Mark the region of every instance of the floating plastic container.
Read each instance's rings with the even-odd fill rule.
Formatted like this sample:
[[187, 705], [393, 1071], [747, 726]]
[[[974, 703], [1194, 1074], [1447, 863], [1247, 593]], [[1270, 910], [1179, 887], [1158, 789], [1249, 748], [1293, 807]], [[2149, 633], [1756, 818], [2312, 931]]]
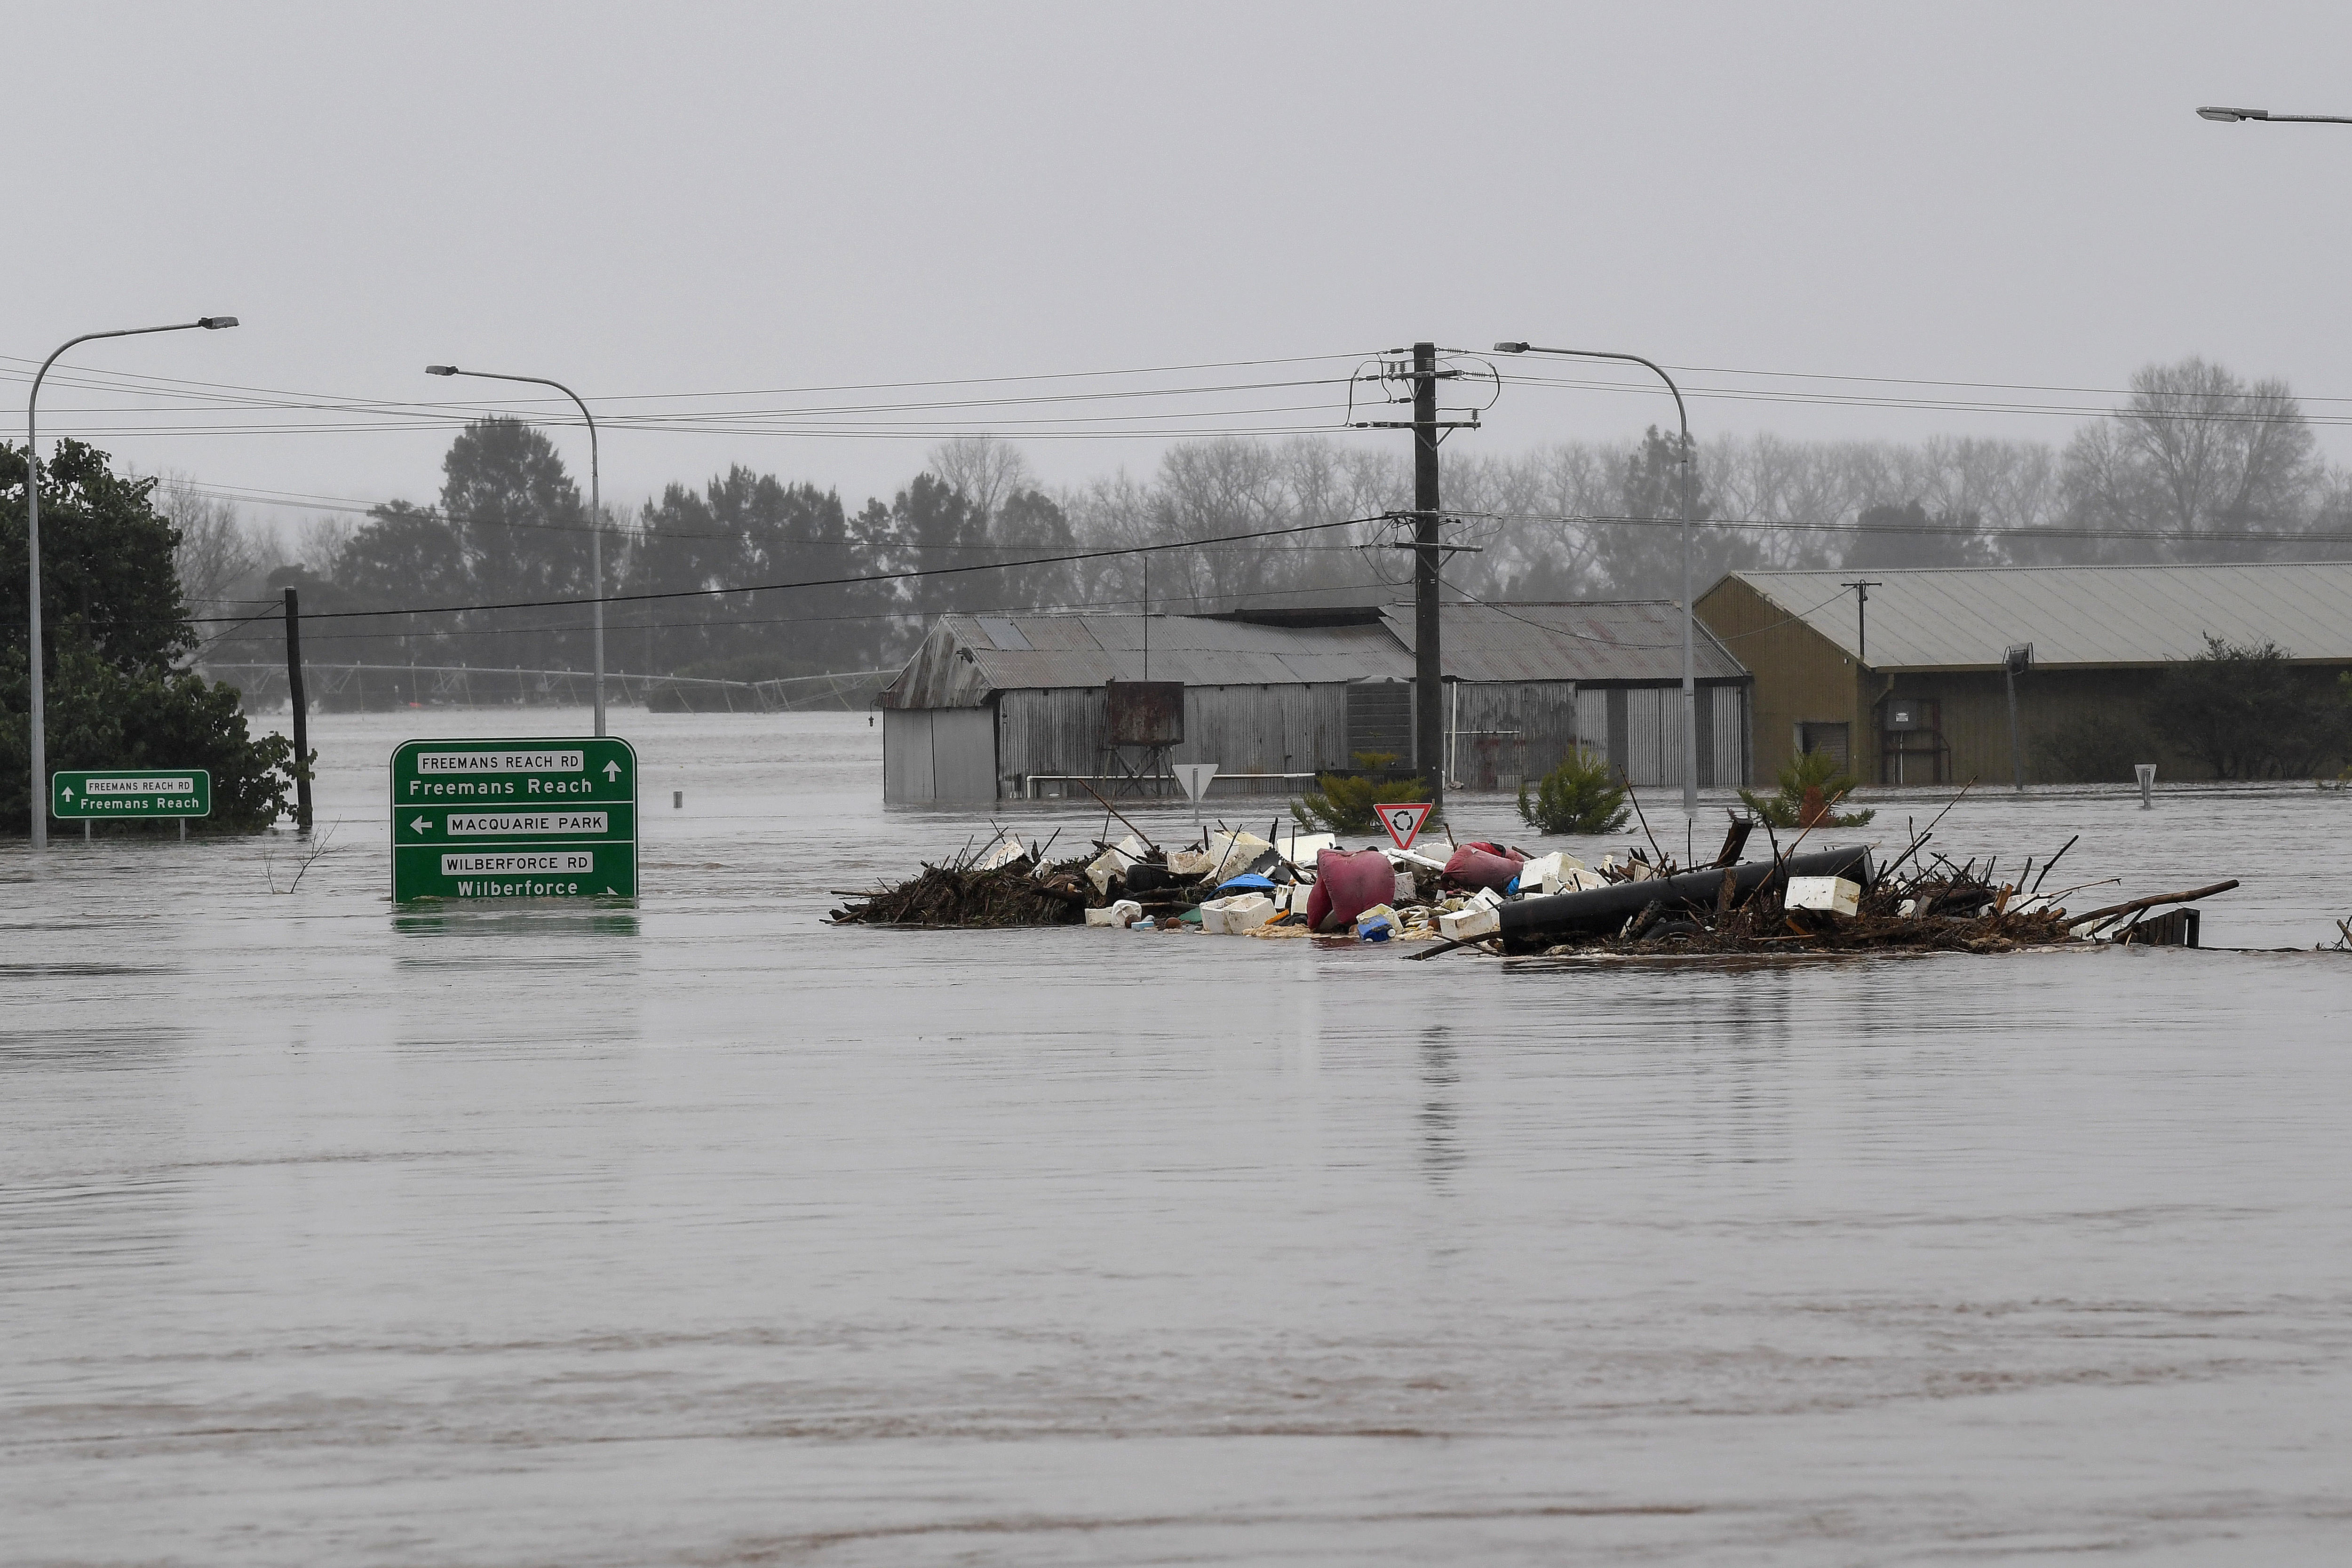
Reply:
[[1121, 900], [1105, 908], [1085, 910], [1085, 923], [1090, 927], [1123, 927], [1131, 921], [1139, 920], [1142, 914], [1141, 905], [1137, 901]]
[[1107, 893], [1109, 881], [1115, 877], [1122, 877], [1145, 856], [1148, 847], [1131, 835], [1087, 865], [1087, 873], [1099, 893]]
[[1275, 846], [1295, 867], [1312, 868], [1320, 850], [1337, 847], [1337, 837], [1327, 834], [1278, 837]]
[[[1580, 886], [1604, 886], [1601, 879], [1593, 876], [1583, 863], [1562, 852], [1554, 851], [1538, 857], [1525, 863], [1518, 873], [1518, 890], [1527, 893], [1551, 893], [1577, 889]], [[1580, 882], [1580, 875], [1591, 879]]]
[[975, 863], [976, 868], [982, 870], [997, 868], [1029, 855], [1029, 847], [1018, 837], [1008, 832], [1002, 840], [980, 857]]
[[1271, 921], [1276, 912], [1273, 900], [1262, 893], [1250, 892], [1204, 902], [1201, 907], [1202, 926], [1204, 932], [1217, 934], [1244, 934]]
[[1395, 910], [1385, 904], [1374, 906], [1360, 912], [1354, 922], [1354, 933], [1361, 941], [1377, 943], [1390, 941], [1395, 934], [1400, 922]]
[[1858, 883], [1843, 878], [1810, 876], [1790, 878], [1784, 902], [1787, 909], [1830, 911], [1850, 916], [1856, 915], [1861, 889]]
[[1168, 855], [1169, 868], [1179, 876], [1212, 876], [1220, 880], [1247, 871], [1274, 847], [1267, 840], [1247, 832], [1230, 834], [1213, 832], [1207, 836], [1207, 847], [1203, 851], [1178, 850]]
[[1449, 940], [1465, 941], [1496, 933], [1500, 928], [1498, 912], [1494, 906], [1475, 902], [1462, 910], [1442, 913], [1438, 920], [1439, 935]]

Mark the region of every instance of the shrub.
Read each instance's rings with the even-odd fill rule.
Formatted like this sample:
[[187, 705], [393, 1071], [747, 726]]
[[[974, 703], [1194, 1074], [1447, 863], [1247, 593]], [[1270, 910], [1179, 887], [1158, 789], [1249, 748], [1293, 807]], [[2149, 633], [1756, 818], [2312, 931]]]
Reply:
[[[1380, 825], [1372, 811], [1379, 805], [1407, 803], [1428, 797], [1427, 783], [1418, 778], [1382, 783], [1374, 778], [1333, 773], [1318, 775], [1319, 790], [1310, 791], [1292, 805], [1293, 816], [1304, 826], [1338, 835], [1360, 835], [1377, 831]], [[1356, 752], [1352, 760], [1360, 774], [1381, 773], [1398, 761], [1394, 753]]]
[[2066, 727], [2042, 731], [2032, 743], [2036, 774], [2055, 783], [2124, 783], [2133, 781], [2135, 764], [2155, 759], [2157, 742], [2146, 726], [2125, 715], [2103, 713], [2086, 716]]
[[1544, 775], [1532, 800], [1526, 782], [1520, 784], [1517, 807], [1524, 821], [1542, 834], [1601, 835], [1622, 828], [1631, 813], [1625, 804], [1627, 791], [1622, 783], [1613, 781], [1606, 758], [1581, 750], [1570, 752], [1556, 767]]
[[2207, 633], [2203, 654], [2168, 666], [2147, 709], [2151, 727], [2170, 748], [2204, 763], [2220, 778], [2305, 777], [2321, 771], [2326, 761], [2343, 757], [2352, 745], [2352, 710], [2342, 683], [2290, 665], [2291, 655], [2273, 643], [2241, 647]]
[[[96, 653], [76, 621], [60, 627], [47, 690], [47, 765], [52, 772], [81, 769], [205, 768], [212, 774], [212, 816], [189, 822], [191, 833], [240, 833], [263, 831], [288, 809], [292, 783], [292, 743], [284, 735], [249, 736], [237, 689], [193, 673], [140, 667], [123, 670]], [[0, 832], [29, 833], [27, 709], [30, 686], [23, 651], [19, 647], [0, 655]], [[110, 821], [106, 831], [116, 836], [138, 824]], [[176, 820], [143, 824], [154, 831], [176, 830]]]
[[[213, 774], [213, 816], [195, 822], [196, 831], [259, 831], [276, 820], [291, 783], [291, 746], [283, 737], [251, 738], [236, 690], [179, 668], [198, 644], [173, 564], [179, 534], [152, 507], [153, 480], [119, 476], [104, 454], [68, 438], [42, 470], [43, 570], [47, 764], [50, 770], [201, 767]], [[33, 810], [47, 806], [30, 789], [30, 667], [21, 632], [13, 642], [0, 638], [0, 834], [29, 833]], [[23, 627], [29, 618], [24, 451], [0, 443], [0, 623]]]
[[1829, 808], [1832, 802], [1859, 786], [1857, 776], [1839, 770], [1835, 758], [1826, 751], [1800, 754], [1778, 773], [1779, 794], [1764, 798], [1743, 787], [1738, 793], [1750, 810], [1773, 827], [1829, 826], [1856, 826], [1867, 824], [1875, 816], [1873, 809], [1836, 814]]

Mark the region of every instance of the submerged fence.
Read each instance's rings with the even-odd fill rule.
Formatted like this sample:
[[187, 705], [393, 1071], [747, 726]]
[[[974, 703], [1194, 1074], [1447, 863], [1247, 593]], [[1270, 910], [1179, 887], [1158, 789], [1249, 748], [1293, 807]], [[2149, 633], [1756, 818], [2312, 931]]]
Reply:
[[[307, 698], [313, 706], [326, 710], [440, 706], [487, 708], [534, 705], [587, 706], [593, 700], [593, 673], [582, 670], [305, 662], [302, 667]], [[762, 713], [809, 710], [863, 710], [898, 671], [893, 668], [832, 673], [756, 681], [606, 671], [607, 703], [643, 706], [652, 710]], [[200, 662], [196, 667], [205, 677], [237, 687], [247, 709], [275, 708], [287, 700], [287, 669], [280, 664]]]

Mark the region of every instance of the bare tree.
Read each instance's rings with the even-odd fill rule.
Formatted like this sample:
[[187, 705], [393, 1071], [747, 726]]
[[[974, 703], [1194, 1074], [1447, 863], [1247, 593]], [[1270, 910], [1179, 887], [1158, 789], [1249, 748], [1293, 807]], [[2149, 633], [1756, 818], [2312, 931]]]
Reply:
[[958, 437], [933, 447], [927, 457], [927, 468], [950, 489], [961, 494], [967, 505], [984, 526], [1013, 494], [1037, 489], [1036, 477], [1027, 458], [1017, 447], [992, 437]]
[[236, 582], [263, 567], [265, 549], [275, 541], [257, 540], [229, 500], [203, 493], [188, 475], [170, 472], [162, 478], [153, 495], [156, 510], [172, 523], [178, 535], [173, 564], [185, 599], [200, 616], [224, 600]]
[[2164, 561], [2262, 559], [2270, 552], [2234, 536], [2244, 531], [2290, 531], [2307, 527], [2322, 473], [2312, 434], [2287, 384], [2275, 378], [2250, 384], [2221, 366], [2193, 356], [2169, 365], [2147, 365], [2133, 375], [2131, 395], [2112, 419], [2094, 423], [2078, 433], [2065, 453], [2065, 477], [2077, 519], [2095, 526], [2152, 537], [2107, 541], [2111, 558]]
[[292, 554], [297, 564], [320, 576], [331, 576], [338, 557], [361, 529], [357, 520], [331, 515], [319, 515], [305, 520], [295, 526]]

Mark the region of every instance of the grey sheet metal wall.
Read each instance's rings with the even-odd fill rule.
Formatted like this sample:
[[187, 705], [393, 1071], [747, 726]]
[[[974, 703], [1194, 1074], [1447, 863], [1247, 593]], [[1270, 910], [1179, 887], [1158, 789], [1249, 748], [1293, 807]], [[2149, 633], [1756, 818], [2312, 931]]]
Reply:
[[[1585, 686], [1578, 688], [1578, 728], [1585, 746], [1604, 755], [1639, 788], [1679, 784], [1685, 776], [1684, 741], [1679, 719], [1680, 686]], [[1703, 787], [1727, 787], [1748, 782], [1749, 760], [1748, 690], [1744, 684], [1699, 685], [1699, 781]]]
[[984, 803], [996, 798], [996, 719], [991, 709], [982, 708], [906, 710], [884, 710], [885, 804]]
[[[1174, 762], [1216, 763], [1224, 773], [1305, 773], [1346, 765], [1345, 685], [1329, 683], [1286, 686], [1190, 687], [1186, 692], [1185, 742], [1171, 752]], [[1098, 772], [1107, 728], [1105, 694], [1100, 688], [1005, 690], [996, 704], [996, 784], [1001, 795], [1019, 796], [1032, 775], [1089, 775]]]
[[1578, 689], [1570, 682], [1456, 682], [1450, 683], [1446, 707], [1454, 741], [1452, 774], [1465, 789], [1515, 789], [1521, 777], [1540, 777], [1577, 746], [1579, 729]]

